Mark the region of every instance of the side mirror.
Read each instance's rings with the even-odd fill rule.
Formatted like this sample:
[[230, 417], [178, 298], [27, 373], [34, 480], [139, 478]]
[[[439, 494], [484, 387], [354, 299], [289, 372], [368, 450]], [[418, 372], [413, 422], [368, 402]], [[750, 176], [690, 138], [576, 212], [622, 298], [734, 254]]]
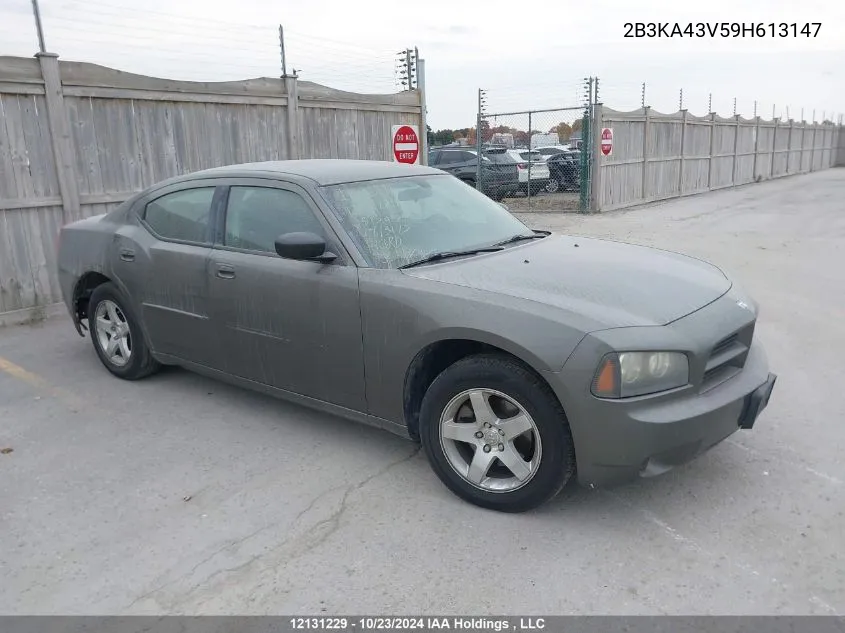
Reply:
[[278, 255], [284, 259], [305, 260], [312, 260], [328, 262], [337, 258], [336, 254], [326, 251], [326, 241], [321, 237], [311, 232], [294, 232], [281, 235], [275, 240], [275, 248]]

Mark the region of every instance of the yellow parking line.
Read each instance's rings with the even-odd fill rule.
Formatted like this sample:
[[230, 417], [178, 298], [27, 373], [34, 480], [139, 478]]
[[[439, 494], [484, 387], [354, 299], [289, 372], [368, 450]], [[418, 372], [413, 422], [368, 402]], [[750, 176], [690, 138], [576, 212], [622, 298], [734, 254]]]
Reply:
[[84, 404], [82, 400], [69, 392], [53, 385], [40, 376], [0, 356], [0, 370], [17, 379], [28, 384], [38, 390], [44, 392], [61, 399], [74, 408], [81, 408]]
[[0, 370], [22, 381], [27, 383], [36, 388], [41, 389], [50, 388], [50, 385], [38, 375], [31, 372], [0, 356]]

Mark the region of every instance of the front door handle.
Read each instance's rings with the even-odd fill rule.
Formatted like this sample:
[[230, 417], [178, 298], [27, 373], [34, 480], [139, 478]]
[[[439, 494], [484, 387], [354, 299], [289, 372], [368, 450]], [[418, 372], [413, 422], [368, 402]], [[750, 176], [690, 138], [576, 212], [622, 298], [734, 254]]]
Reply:
[[224, 279], [231, 279], [235, 278], [235, 270], [233, 266], [226, 264], [218, 264], [216, 268], [216, 273], [217, 277]]
[[135, 257], [135, 253], [134, 250], [126, 248], [121, 248], [119, 251], [119, 255], [121, 260], [128, 262], [134, 261]]

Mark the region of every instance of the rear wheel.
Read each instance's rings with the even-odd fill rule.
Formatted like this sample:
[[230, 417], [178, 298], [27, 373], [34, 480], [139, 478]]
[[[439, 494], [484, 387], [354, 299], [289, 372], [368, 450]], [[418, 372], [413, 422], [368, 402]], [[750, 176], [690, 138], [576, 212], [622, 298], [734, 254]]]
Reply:
[[139, 324], [127, 301], [113, 283], [109, 282], [96, 287], [91, 295], [88, 305], [89, 330], [95, 350], [104, 366], [114, 375], [129, 380], [140, 379], [156, 371], [159, 365], [153, 358], [141, 332]]
[[432, 468], [444, 484], [458, 496], [478, 506], [506, 512], [521, 512], [539, 506], [555, 496], [571, 478], [575, 468], [574, 448], [564, 412], [546, 384], [516, 360], [496, 355], [478, 355], [463, 359], [448, 368], [435, 379], [424, 397], [420, 418], [422, 444]]
[[560, 184], [556, 177], [552, 177], [548, 182], [545, 189], [548, 193], [556, 193], [560, 188]]

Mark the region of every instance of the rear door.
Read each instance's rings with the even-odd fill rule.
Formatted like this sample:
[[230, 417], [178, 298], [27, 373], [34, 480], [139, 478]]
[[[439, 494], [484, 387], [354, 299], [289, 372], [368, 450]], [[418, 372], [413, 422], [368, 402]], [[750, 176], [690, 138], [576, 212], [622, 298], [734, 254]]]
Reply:
[[218, 190], [213, 180], [186, 182], [156, 191], [136, 202], [135, 211], [140, 223], [126, 225], [117, 232], [114, 239], [113, 272], [132, 300], [141, 317], [152, 348], [157, 353], [210, 366], [215, 364], [216, 351], [209, 314], [206, 267], [212, 244], [212, 218], [214, 206], [223, 190]]
[[[208, 270], [208, 282], [218, 341], [222, 351], [222, 370], [243, 378], [360, 411], [366, 411], [362, 341], [357, 269], [308, 192], [298, 185], [274, 180], [231, 179], [227, 190]], [[288, 232], [312, 232], [326, 238], [327, 248], [339, 256], [331, 263], [283, 259], [275, 253], [275, 238]]]

